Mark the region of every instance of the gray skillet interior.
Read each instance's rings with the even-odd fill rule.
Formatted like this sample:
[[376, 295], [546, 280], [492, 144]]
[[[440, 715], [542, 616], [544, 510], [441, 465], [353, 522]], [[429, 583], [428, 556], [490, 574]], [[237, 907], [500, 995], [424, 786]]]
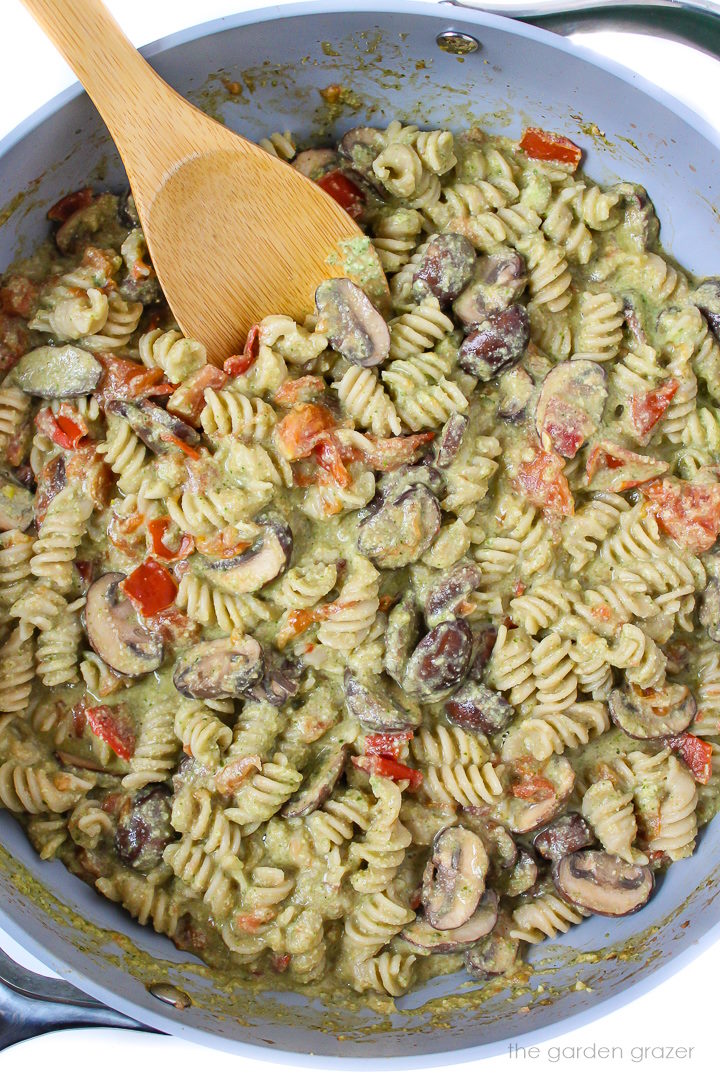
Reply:
[[[182, 93], [213, 108], [231, 126], [254, 138], [288, 128], [302, 136], [317, 136], [329, 118], [318, 91], [334, 82], [353, 88], [363, 105], [356, 111], [345, 111], [329, 129], [332, 135], [360, 122], [383, 126], [396, 117], [422, 125], [462, 127], [476, 121], [496, 132], [517, 135], [527, 122], [564, 132], [587, 149], [587, 172], [603, 182], [620, 177], [645, 184], [658, 209], [665, 248], [698, 275], [720, 270], [720, 225], [715, 207], [720, 182], [717, 137], [689, 112], [546, 33], [489, 16], [415, 3], [359, 6], [335, 2], [330, 12], [317, 3], [252, 13], [200, 27], [150, 47], [146, 53], [163, 76]], [[705, 829], [696, 856], [673, 867], [647, 908], [624, 921], [592, 918], [554, 944], [535, 947], [530, 956], [536, 972], [527, 990], [479, 1001], [473, 994], [453, 998], [449, 1013], [427, 1011], [424, 1002], [468, 991], [460, 976], [440, 981], [400, 1001], [397, 1012], [383, 1017], [289, 995], [259, 995], [249, 986], [224, 987], [190, 957], [180, 955], [171, 943], [140, 927], [57, 864], [40, 862], [16, 822], [0, 813], [0, 924], [67, 978], [101, 1000], [155, 1027], [228, 1049], [259, 1053], [281, 1051], [357, 1059], [420, 1056], [466, 1051], [477, 1057], [542, 1026], [576, 1023], [589, 1008], [611, 1009], [621, 994], [675, 960], [715, 924], [720, 913], [720, 819]], [[3, 203], [11, 210], [0, 230], [0, 267], [29, 250], [47, 234], [43, 211], [61, 195], [89, 182], [121, 188], [124, 174], [106, 132], [86, 97], [69, 93], [47, 107], [0, 147]], [[482, 49], [462, 59], [438, 50], [435, 35], [452, 27], [477, 36]], [[181, 1014], [149, 995], [146, 982], [167, 982], [188, 991], [195, 1005]], [[229, 99], [217, 74], [253, 86]], [[39, 884], [34, 896], [29, 895], [28, 874]], [[263, 258], [261, 250], [238, 256]]]

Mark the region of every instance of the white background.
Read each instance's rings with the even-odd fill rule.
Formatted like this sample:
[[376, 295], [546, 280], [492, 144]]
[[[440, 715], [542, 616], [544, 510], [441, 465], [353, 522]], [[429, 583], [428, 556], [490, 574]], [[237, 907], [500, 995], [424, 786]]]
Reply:
[[[487, 1063], [442, 1066], [449, 1080], [468, 1080], [484, 1070], [492, 1071], [493, 1079], [526, 1075], [529, 1068], [536, 1074], [570, 1078], [625, 1075], [662, 1077], [679, 1076], [694, 1067], [717, 1072], [718, 999], [716, 990], [720, 957], [719, 942], [665, 982], [607, 1017], [576, 1029], [571, 1034], [538, 1043], [540, 1057], [533, 1062], [512, 1060], [505, 1053]], [[0, 1077], [52, 1076], [54, 1080], [91, 1076], [106, 1080], [153, 1075], [187, 1080], [210, 1075], [262, 1075], [264, 1080], [287, 1080], [293, 1071], [300, 1080], [308, 1073], [282, 1064], [261, 1064], [164, 1037], [102, 1030], [53, 1033], [0, 1054]], [[0, 0], [2, 27], [0, 38], [0, 137], [8, 132], [22, 119], [73, 80], [72, 75], [17, 0]], [[629, 35], [605, 33], [582, 36], [583, 43], [620, 61], [692, 106], [712, 123], [720, 125], [720, 63], [677, 44]], [[258, 0], [107, 0], [107, 4], [135, 44], [140, 45], [195, 23], [252, 7], [269, 6]], [[694, 1046], [690, 1061], [633, 1062], [633, 1048], [649, 1047], [656, 1056], [662, 1047]], [[622, 1048], [622, 1063], [567, 1059], [567, 1055], [589, 1052], [600, 1045]], [[412, 1070], [413, 1080], [437, 1077], [436, 1069]], [[0, 931], [0, 946], [20, 957], [20, 952]]]

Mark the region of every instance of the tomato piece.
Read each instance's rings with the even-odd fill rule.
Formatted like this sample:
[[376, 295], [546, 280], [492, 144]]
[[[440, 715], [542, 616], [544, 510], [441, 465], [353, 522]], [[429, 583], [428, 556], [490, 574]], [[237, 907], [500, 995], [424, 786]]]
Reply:
[[326, 432], [336, 428], [336, 420], [330, 411], [323, 406], [315, 404], [299, 404], [278, 423], [275, 430], [277, 439], [284, 456], [291, 462], [309, 456], [316, 444], [322, 439]]
[[564, 516], [571, 516], [574, 512], [574, 502], [564, 470], [564, 459], [558, 454], [538, 447], [532, 459], [519, 465], [514, 485], [531, 504], [549, 513]]
[[329, 195], [355, 220], [361, 216], [365, 207], [365, 197], [361, 189], [354, 183], [340, 170], [334, 170], [327, 173], [316, 181], [317, 185]]
[[134, 726], [128, 714], [123, 709], [112, 709], [107, 706], [98, 706], [85, 709], [85, 716], [88, 724], [93, 733], [103, 741], [115, 752], [117, 756], [126, 761], [130, 760], [134, 754], [136, 741]]
[[317, 615], [313, 609], [291, 609], [287, 614], [284, 625], [278, 634], [276, 640], [277, 647], [282, 649], [289, 641], [303, 633], [305, 630], [317, 620]]
[[413, 736], [413, 732], [399, 732], [395, 733], [373, 733], [365, 736], [364, 750], [366, 755], [377, 755], [397, 759], [399, 754]]
[[87, 426], [81, 418], [75, 419], [71, 416], [59, 412], [56, 417], [48, 406], [38, 412], [35, 418], [35, 424], [38, 431], [47, 436], [58, 446], [65, 450], [75, 449], [88, 432]]
[[195, 545], [193, 537], [182, 533], [180, 543], [177, 549], [169, 548], [164, 541], [165, 534], [172, 525], [172, 519], [168, 516], [152, 519], [147, 524], [147, 529], [151, 542], [152, 555], [173, 562], [186, 558], [194, 551]]
[[351, 760], [357, 768], [372, 775], [378, 775], [401, 781], [406, 779], [409, 783], [410, 790], [415, 790], [421, 786], [423, 781], [423, 773], [389, 757], [376, 755], [363, 755], [361, 756], [353, 756]]
[[57, 201], [50, 209], [47, 213], [47, 218], [51, 221], [63, 223], [70, 217], [79, 210], [88, 207], [93, 200], [94, 196], [91, 188], [87, 187], [68, 194]]
[[321, 468], [337, 487], [346, 488], [352, 483], [352, 477], [343, 463], [341, 446], [336, 436], [329, 434], [320, 438], [314, 447], [312, 452]]
[[663, 416], [679, 387], [679, 382], [674, 378], [670, 378], [655, 389], [643, 394], [631, 395], [629, 406], [631, 422], [636, 439], [641, 445], [645, 445], [650, 439], [652, 430], [659, 420]]
[[271, 956], [270, 963], [274, 971], [278, 973], [283, 973], [289, 967], [291, 960], [291, 955], [286, 953], [284, 954], [274, 954]]
[[305, 403], [323, 395], [327, 389], [327, 385], [321, 376], [307, 375], [300, 378], [284, 382], [274, 395], [274, 402], [283, 407], [288, 407], [300, 402]]
[[173, 393], [176, 388], [174, 384], [162, 382], [164, 375], [160, 368], [147, 368], [142, 365], [115, 356], [109, 353], [95, 353], [105, 369], [98, 388], [97, 395], [102, 406], [110, 399], [137, 400], [152, 396], [165, 396]]
[[378, 471], [389, 471], [414, 461], [420, 456], [423, 447], [435, 438], [434, 432], [424, 432], [416, 435], [374, 439], [372, 449], [363, 449], [360, 456], [371, 469]]
[[174, 602], [177, 592], [177, 584], [170, 572], [154, 559], [150, 557], [127, 576], [122, 583], [123, 590], [138, 608], [142, 616], [152, 616], [168, 607]]
[[534, 775], [525, 777], [513, 784], [510, 789], [511, 794], [515, 797], [524, 800], [533, 802], [541, 801], [554, 795], [555, 793], [552, 783], [546, 778], [538, 775]]
[[720, 483], [697, 483], [663, 479], [644, 485], [643, 490], [650, 501], [650, 509], [658, 522], [671, 537], [698, 555], [713, 546], [720, 532]]
[[669, 468], [669, 464], [661, 460], [641, 455], [608, 441], [599, 441], [590, 451], [586, 464], [586, 479], [590, 490], [616, 493], [636, 487], [665, 473]]
[[575, 170], [582, 159], [582, 150], [569, 139], [559, 134], [535, 127], [530, 127], [525, 130], [519, 144], [520, 148], [531, 158], [546, 161], [555, 161], [570, 164]]
[[667, 744], [683, 761], [691, 772], [698, 783], [705, 785], [710, 781], [712, 774], [712, 758], [713, 748], [711, 744], [690, 733], [687, 732], [664, 739]]
[[207, 364], [191, 375], [173, 392], [167, 403], [167, 410], [192, 425], [197, 424], [205, 404], [205, 391], [210, 388], [217, 390], [222, 389], [226, 383], [228, 376], [220, 369], [212, 365]]
[[28, 319], [32, 316], [40, 288], [23, 275], [12, 275], [0, 291], [0, 301], [3, 311], [9, 315]]
[[223, 370], [229, 376], [233, 377], [246, 373], [255, 361], [259, 353], [260, 341], [260, 324], [255, 324], [249, 329], [243, 353], [229, 357], [224, 361]]

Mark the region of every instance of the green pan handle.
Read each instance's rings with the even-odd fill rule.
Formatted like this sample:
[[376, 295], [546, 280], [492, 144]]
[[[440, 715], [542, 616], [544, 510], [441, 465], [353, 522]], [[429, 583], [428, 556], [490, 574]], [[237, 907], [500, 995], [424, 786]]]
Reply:
[[518, 19], [563, 35], [585, 30], [628, 31], [678, 41], [700, 50], [720, 60], [720, 4], [714, 0], [614, 0], [537, 0], [533, 3], [510, 0], [502, 4], [485, 3], [480, 0], [447, 0], [455, 6], [470, 8]]

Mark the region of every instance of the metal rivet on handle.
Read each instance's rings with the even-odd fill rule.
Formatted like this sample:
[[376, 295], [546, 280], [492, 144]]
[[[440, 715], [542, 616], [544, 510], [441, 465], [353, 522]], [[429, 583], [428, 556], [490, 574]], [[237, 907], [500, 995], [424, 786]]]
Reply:
[[188, 1008], [192, 1005], [192, 1001], [187, 993], [169, 984], [161, 983], [147, 985], [148, 992], [153, 996], [164, 1003], [181, 1010]]
[[457, 55], [466, 55], [477, 51], [480, 47], [480, 42], [470, 34], [449, 30], [439, 34], [436, 38], [436, 42], [439, 48], [447, 52]]

